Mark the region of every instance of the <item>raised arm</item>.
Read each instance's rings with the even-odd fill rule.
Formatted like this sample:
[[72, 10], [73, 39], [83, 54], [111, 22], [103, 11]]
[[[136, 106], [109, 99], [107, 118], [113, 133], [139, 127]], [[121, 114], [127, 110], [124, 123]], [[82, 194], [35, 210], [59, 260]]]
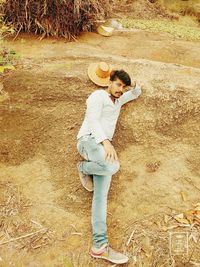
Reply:
[[99, 143], [106, 139], [107, 139], [107, 137], [104, 132], [104, 131], [100, 122], [100, 117], [102, 112], [103, 104], [103, 97], [97, 93], [97, 90], [90, 95], [86, 101], [87, 107], [86, 112], [86, 116], [89, 127], [91, 131], [95, 138], [96, 143]]
[[138, 98], [141, 93], [141, 86], [137, 84], [136, 85], [136, 86], [123, 94], [119, 99], [120, 99], [121, 105], [122, 105], [137, 98]]

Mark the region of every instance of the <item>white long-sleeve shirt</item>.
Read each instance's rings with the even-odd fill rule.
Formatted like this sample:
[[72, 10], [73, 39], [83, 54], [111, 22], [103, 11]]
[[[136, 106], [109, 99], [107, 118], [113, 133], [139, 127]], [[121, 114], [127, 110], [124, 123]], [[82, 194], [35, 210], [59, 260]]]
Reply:
[[96, 90], [87, 98], [86, 103], [87, 107], [84, 120], [80, 129], [77, 136], [77, 139], [85, 135], [90, 134], [95, 138], [96, 143], [99, 143], [106, 139], [112, 140], [115, 130], [117, 122], [120, 112], [121, 106], [126, 103], [137, 98], [141, 94], [141, 90], [140, 86], [136, 85], [136, 87], [124, 93], [123, 95], [116, 99], [114, 103], [110, 97], [112, 95], [103, 89]]

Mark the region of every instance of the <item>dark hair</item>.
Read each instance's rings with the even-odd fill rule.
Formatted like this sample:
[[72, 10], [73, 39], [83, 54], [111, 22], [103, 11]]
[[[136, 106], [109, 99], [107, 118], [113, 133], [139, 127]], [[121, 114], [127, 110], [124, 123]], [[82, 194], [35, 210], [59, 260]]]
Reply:
[[110, 75], [110, 79], [111, 81], [115, 81], [117, 78], [121, 80], [126, 86], [130, 86], [131, 84], [131, 79], [128, 73], [123, 70], [113, 70]]

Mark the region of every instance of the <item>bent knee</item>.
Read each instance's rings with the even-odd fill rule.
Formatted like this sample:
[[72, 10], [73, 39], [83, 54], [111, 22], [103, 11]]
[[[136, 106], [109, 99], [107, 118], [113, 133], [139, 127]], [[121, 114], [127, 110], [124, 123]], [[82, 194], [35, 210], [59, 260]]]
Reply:
[[103, 164], [106, 172], [111, 175], [115, 174], [120, 168], [120, 164], [119, 161], [115, 161], [112, 163], [108, 162], [104, 162]]

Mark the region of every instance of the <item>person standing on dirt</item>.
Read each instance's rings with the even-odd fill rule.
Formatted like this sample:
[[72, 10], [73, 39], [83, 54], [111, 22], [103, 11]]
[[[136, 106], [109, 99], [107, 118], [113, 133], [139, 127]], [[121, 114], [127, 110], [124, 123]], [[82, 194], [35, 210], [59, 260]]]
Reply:
[[117, 252], [111, 248], [108, 241], [106, 220], [107, 210], [107, 197], [110, 186], [111, 178], [120, 168], [118, 157], [114, 147], [112, 144], [112, 138], [114, 134], [117, 121], [120, 112], [121, 106], [130, 101], [138, 98], [141, 93], [141, 86], [137, 85], [126, 92], [125, 91], [128, 86], [131, 86], [131, 79], [128, 73], [123, 70], [115, 70], [111, 71], [109, 65], [104, 62], [90, 64], [88, 71], [89, 78], [96, 84], [103, 87], [108, 87], [105, 89], [99, 89], [90, 94], [86, 101], [87, 107], [85, 117], [81, 127], [77, 135], [77, 148], [79, 153], [86, 160], [80, 161], [77, 165], [80, 179], [82, 184], [85, 189], [91, 192], [94, 190], [92, 204], [92, 218], [91, 216], [93, 244], [90, 253], [92, 257], [105, 259], [116, 264], [122, 264], [128, 262], [128, 257], [121, 253]]

